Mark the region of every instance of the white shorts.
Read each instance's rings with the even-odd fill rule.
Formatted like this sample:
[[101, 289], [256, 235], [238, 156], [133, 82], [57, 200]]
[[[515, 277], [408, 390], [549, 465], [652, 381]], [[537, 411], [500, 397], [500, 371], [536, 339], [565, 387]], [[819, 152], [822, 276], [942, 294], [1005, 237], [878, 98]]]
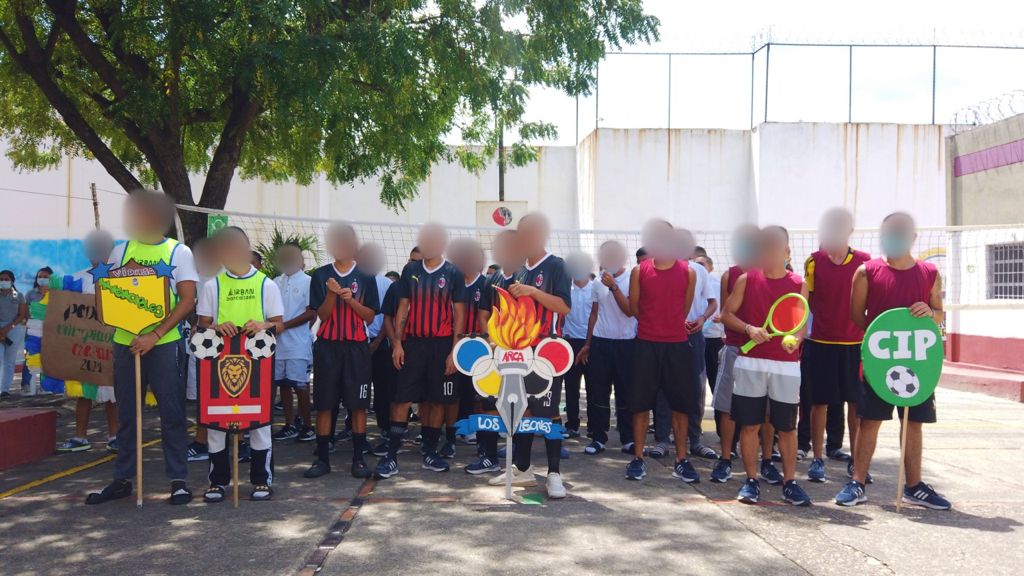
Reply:
[[734, 395], [754, 398], [767, 397], [774, 401], [787, 404], [799, 404], [800, 388], [801, 379], [799, 362], [789, 362], [742, 356], [736, 359], [734, 367]]
[[732, 401], [735, 380], [734, 375], [734, 368], [739, 352], [738, 347], [729, 345], [723, 347], [720, 353], [720, 363], [712, 403], [715, 410], [726, 414], [731, 413]]
[[285, 380], [294, 387], [301, 388], [307, 387], [310, 379], [310, 375], [312, 367], [310, 361], [303, 359], [275, 359], [274, 382], [280, 384]]

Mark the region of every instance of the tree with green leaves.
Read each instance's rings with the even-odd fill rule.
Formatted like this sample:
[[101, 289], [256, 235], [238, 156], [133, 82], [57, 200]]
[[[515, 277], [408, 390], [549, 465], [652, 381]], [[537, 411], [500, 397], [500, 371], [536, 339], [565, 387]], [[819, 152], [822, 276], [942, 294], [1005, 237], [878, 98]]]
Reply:
[[[127, 192], [147, 185], [160, 188], [178, 204], [223, 209], [233, 176], [308, 183], [321, 174], [334, 184], [379, 177], [381, 202], [395, 209], [411, 198], [436, 161], [451, 160], [478, 172], [498, 151], [499, 133], [516, 126], [525, 143], [553, 136], [552, 124], [522, 121], [530, 86], [554, 87], [572, 96], [589, 93], [595, 81], [594, 71], [607, 48], [656, 39], [658, 20], [644, 13], [638, 0], [0, 0], [0, 134], [9, 144], [8, 155], [19, 168], [40, 169], [56, 166], [66, 153], [95, 158]], [[530, 163], [536, 156], [535, 149], [521, 142], [509, 148], [508, 161], [515, 166]], [[193, 212], [181, 212], [187, 240], [205, 234], [205, 222]], [[452, 150], [442, 140], [448, 133], [460, 133], [466, 145]], [[203, 175], [198, 202], [189, 175]]]

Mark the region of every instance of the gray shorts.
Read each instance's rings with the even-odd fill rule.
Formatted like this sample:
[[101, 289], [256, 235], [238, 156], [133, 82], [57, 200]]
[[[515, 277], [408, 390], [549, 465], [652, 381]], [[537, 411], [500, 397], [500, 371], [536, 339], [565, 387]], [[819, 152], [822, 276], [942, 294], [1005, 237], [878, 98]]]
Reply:
[[276, 383], [284, 385], [283, 381], [287, 381], [287, 386], [298, 388], [307, 388], [309, 381], [312, 367], [310, 361], [303, 359], [275, 359], [274, 366], [274, 379]]
[[716, 384], [712, 403], [715, 410], [724, 413], [731, 413], [735, 380], [734, 375], [734, 366], [739, 353], [738, 347], [728, 345], [723, 347], [720, 353], [720, 361]]

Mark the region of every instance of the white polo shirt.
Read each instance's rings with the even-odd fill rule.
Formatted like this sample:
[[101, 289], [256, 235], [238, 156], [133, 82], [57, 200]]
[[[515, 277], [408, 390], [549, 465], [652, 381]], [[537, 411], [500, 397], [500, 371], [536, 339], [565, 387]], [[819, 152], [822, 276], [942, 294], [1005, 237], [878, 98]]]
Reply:
[[707, 311], [708, 299], [715, 299], [719, 298], [719, 294], [713, 290], [711, 283], [709, 281], [710, 275], [702, 265], [690, 261], [689, 267], [695, 271], [696, 275], [696, 284], [694, 292], [694, 296], [691, 308], [686, 318], [687, 322], [696, 320]]
[[[715, 322], [710, 318], [705, 321], [702, 331], [706, 338], [723, 338], [725, 330], [723, 322]], [[709, 288], [715, 295], [715, 299], [720, 299], [721, 281], [721, 277], [716, 274], [709, 274], [708, 284]]]
[[588, 281], [587, 285], [581, 288], [573, 281], [571, 285], [571, 311], [566, 315], [563, 332], [566, 338], [579, 339], [585, 339], [587, 335], [592, 298], [593, 288], [596, 282]]
[[[593, 333], [594, 337], [619, 340], [633, 339], [636, 337], [637, 323], [636, 319], [628, 316], [622, 312], [611, 290], [598, 280], [594, 283], [593, 302], [598, 304], [598, 314]], [[630, 271], [626, 269], [616, 277], [615, 281], [619, 289], [627, 299], [629, 294]]]
[[[305, 271], [300, 270], [291, 275], [281, 274], [273, 280], [280, 292], [284, 312], [283, 319], [287, 321], [297, 317], [304, 313], [309, 307], [309, 297], [311, 278]], [[277, 351], [275, 355], [279, 360], [291, 360], [291, 359], [312, 361], [312, 346], [313, 340], [311, 328], [307, 323], [284, 331], [277, 338]]]

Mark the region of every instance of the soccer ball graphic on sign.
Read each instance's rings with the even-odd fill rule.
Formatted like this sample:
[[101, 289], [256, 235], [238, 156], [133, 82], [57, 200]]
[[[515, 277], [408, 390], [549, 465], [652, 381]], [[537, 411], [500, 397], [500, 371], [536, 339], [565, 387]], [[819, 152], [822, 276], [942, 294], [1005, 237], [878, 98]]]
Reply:
[[189, 348], [194, 357], [201, 359], [210, 359], [218, 357], [224, 348], [224, 343], [222, 338], [213, 329], [205, 328], [197, 328], [196, 331], [189, 340]]
[[252, 359], [258, 359], [267, 358], [275, 354], [276, 349], [276, 339], [274, 335], [267, 331], [260, 331], [247, 338], [245, 342], [245, 349]]
[[903, 366], [894, 366], [887, 371], [886, 376], [886, 383], [890, 391], [897, 396], [904, 398], [911, 398], [917, 394], [920, 389], [920, 383], [917, 375], [910, 368]]

